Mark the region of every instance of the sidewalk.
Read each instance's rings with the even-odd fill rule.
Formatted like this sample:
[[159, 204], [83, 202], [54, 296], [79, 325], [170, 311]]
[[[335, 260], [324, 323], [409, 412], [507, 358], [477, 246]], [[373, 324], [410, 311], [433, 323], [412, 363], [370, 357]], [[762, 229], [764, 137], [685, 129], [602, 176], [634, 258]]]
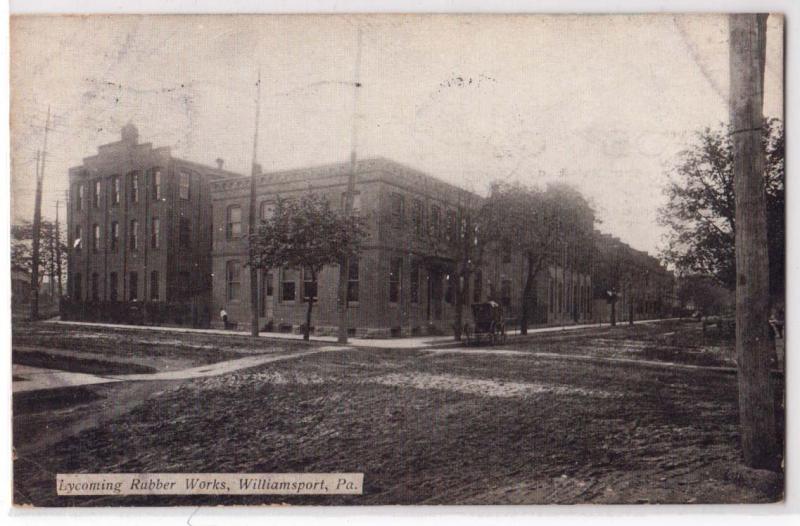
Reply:
[[[382, 339], [348, 338], [348, 345], [355, 347], [395, 349], [423, 349], [448, 346], [461, 345], [454, 340], [452, 335], [445, 336], [433, 336], [405, 337]], [[44, 322], [65, 325], [105, 328], [115, 328], [133, 330], [226, 335], [249, 336], [249, 332], [217, 329], [201, 329], [177, 327], [148, 326], [54, 320]], [[608, 323], [593, 323], [559, 326], [551, 326], [528, 329], [528, 335], [542, 334], [593, 328], [610, 327]], [[287, 333], [269, 333], [261, 332], [258, 337], [276, 340], [302, 340], [302, 335]], [[338, 338], [331, 336], [317, 336], [311, 335], [310, 340], [315, 342], [336, 343]], [[633, 324], [640, 324], [653, 323], [674, 320], [679, 318], [639, 320]], [[520, 337], [519, 330], [513, 330], [506, 333], [509, 338], [515, 338]], [[628, 322], [618, 322], [617, 327], [625, 327]]]
[[148, 374], [102, 375], [88, 374], [26, 366], [16, 364], [12, 364], [12, 374], [20, 380], [15, 379], [12, 384], [12, 392], [17, 393], [47, 389], [129, 381], [183, 380], [220, 375], [273, 362], [297, 358], [318, 353], [345, 350], [349, 348], [344, 346], [325, 346], [289, 354], [252, 356], [176, 371], [167, 371]]

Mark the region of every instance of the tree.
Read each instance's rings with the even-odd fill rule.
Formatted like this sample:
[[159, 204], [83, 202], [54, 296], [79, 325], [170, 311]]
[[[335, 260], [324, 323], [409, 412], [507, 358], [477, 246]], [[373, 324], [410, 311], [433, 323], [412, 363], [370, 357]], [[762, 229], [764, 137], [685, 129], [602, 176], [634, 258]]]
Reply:
[[[590, 236], [593, 217], [591, 209], [583, 196], [571, 187], [561, 184], [548, 185], [545, 190], [516, 183], [512, 184], [497, 182], [492, 185], [490, 195], [485, 202], [480, 213], [482, 238], [506, 253], [522, 253], [526, 263], [526, 277], [521, 301], [520, 332], [526, 335], [535, 300], [535, 283], [539, 272], [549, 263], [558, 264], [557, 253], [566, 253], [567, 245], [578, 246], [578, 239]], [[587, 217], [591, 217], [590, 221], [583, 221]]]
[[[63, 228], [57, 235], [54, 221], [42, 220], [40, 233], [41, 237], [39, 259], [39, 266], [44, 270], [39, 275], [39, 287], [45, 274], [51, 278], [57, 279], [58, 268], [66, 268], [67, 247], [63, 235]], [[32, 268], [32, 257], [31, 248], [33, 233], [33, 225], [26, 220], [11, 226], [11, 263], [12, 269], [30, 273]], [[60, 257], [61, 265], [57, 264]]]
[[692, 275], [681, 278], [681, 282], [677, 290], [677, 298], [683, 307], [690, 305], [698, 312], [701, 318], [705, 316], [717, 314], [730, 304], [730, 292], [726, 289], [713, 277], [698, 275]]
[[[361, 243], [366, 234], [363, 219], [355, 215], [348, 215], [332, 209], [327, 199], [310, 192], [296, 199], [278, 199], [273, 217], [263, 220], [251, 241], [251, 261], [255, 268], [268, 269], [285, 267], [301, 269], [310, 274], [310, 281], [315, 284], [324, 266], [338, 264], [343, 257], [355, 257], [359, 252]], [[313, 291], [306, 291], [303, 295], [307, 304], [306, 321], [304, 328], [304, 339], [309, 340], [312, 311], [315, 299]]]
[[[697, 134], [695, 143], [681, 154], [679, 159], [669, 172], [670, 181], [665, 190], [669, 202], [659, 212], [659, 222], [669, 229], [662, 257], [683, 273], [711, 275], [727, 288], [733, 290], [736, 281], [735, 246], [735, 210], [733, 156], [731, 126], [720, 125], [717, 129], [706, 128]], [[784, 185], [784, 131], [781, 121], [773, 118], [764, 121], [761, 143], [765, 158], [764, 183], [766, 194], [767, 226], [770, 294], [774, 300], [781, 301], [784, 293], [785, 234], [784, 227], [785, 194]]]

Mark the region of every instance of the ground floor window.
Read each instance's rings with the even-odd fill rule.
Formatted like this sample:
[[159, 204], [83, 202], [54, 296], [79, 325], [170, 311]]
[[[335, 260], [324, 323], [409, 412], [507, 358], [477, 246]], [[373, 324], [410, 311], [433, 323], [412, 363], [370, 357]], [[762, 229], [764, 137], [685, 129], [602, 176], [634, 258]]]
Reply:
[[296, 286], [294, 272], [285, 268], [282, 273], [281, 290], [281, 301], [287, 302], [296, 300]]
[[129, 300], [133, 301], [138, 299], [138, 272], [129, 272]]
[[419, 292], [420, 272], [420, 264], [417, 260], [411, 264], [410, 281], [410, 301], [413, 303], [419, 303], [420, 296]]
[[150, 299], [155, 301], [159, 299], [159, 275], [158, 271], [152, 271], [150, 275]]
[[389, 284], [389, 302], [396, 303], [400, 300], [402, 264], [402, 258], [392, 258], [390, 263]]
[[445, 301], [449, 304], [453, 304], [454, 300], [454, 292], [455, 276], [451, 274], [445, 274]]
[[511, 280], [507, 279], [501, 280], [501, 290], [500, 294], [501, 296], [500, 301], [504, 308], [508, 309], [511, 304]]
[[227, 262], [226, 266], [227, 298], [228, 301], [235, 301], [240, 299], [241, 285], [241, 266], [237, 260], [232, 260]]
[[474, 278], [473, 301], [475, 303], [480, 303], [482, 298], [482, 289], [483, 285], [482, 282], [483, 280], [482, 271], [478, 270], [475, 273]]
[[317, 288], [318, 290], [317, 281], [310, 270], [311, 269], [304, 269], [303, 276], [303, 296], [304, 300], [312, 299], [313, 300], [317, 300]]
[[357, 258], [350, 258], [349, 261], [348, 276], [347, 299], [348, 302], [359, 302], [359, 262]]
[[111, 272], [109, 275], [109, 299], [112, 301], [118, 301], [118, 276], [116, 272]]
[[93, 273], [91, 279], [91, 295], [92, 301], [99, 301], [99, 273]]
[[82, 288], [82, 275], [79, 273], [75, 273], [74, 278], [73, 293], [76, 300], [82, 301], [83, 297]]

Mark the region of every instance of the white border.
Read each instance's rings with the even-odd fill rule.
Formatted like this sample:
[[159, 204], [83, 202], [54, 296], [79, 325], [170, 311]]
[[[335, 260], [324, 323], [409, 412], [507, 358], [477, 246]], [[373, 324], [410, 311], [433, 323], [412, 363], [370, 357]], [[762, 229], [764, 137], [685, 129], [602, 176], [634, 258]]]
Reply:
[[[0, 417], [8, 425], [7, 432], [0, 432], [0, 506], [14, 523], [36, 524], [54, 521], [66, 525], [83, 525], [89, 522], [108, 524], [131, 524], [145, 518], [154, 524], [241, 524], [257, 520], [277, 524], [315, 524], [322, 520], [327, 523], [355, 525], [369, 524], [388, 519], [401, 524], [441, 524], [516, 523], [528, 519], [563, 525], [582, 524], [588, 519], [597, 524], [667, 524], [676, 522], [741, 524], [756, 517], [774, 524], [790, 523], [791, 516], [800, 514], [800, 497], [797, 454], [800, 381], [787, 381], [787, 462], [786, 503], [778, 505], [686, 506], [558, 506], [421, 507], [417, 506], [353, 508], [338, 507], [248, 508], [139, 508], [27, 510], [11, 508], [10, 417], [11, 399], [9, 258], [0, 258], [0, 279], [5, 280], [0, 288], [0, 331], [3, 337], [0, 388], [5, 395]], [[799, 79], [797, 32], [794, 23], [800, 19], [800, 3], [789, 0], [730, 0], [726, 1], [694, 0], [611, 0], [605, 1], [571, 0], [514, 1], [442, 0], [419, 1], [383, 0], [308, 0], [302, 1], [280, 0], [140, 0], [127, 2], [115, 0], [10, 0], [10, 11], [15, 14], [34, 13], [286, 13], [313, 12], [338, 13], [369, 12], [572, 12], [597, 13], [620, 12], [770, 12], [786, 14], [786, 70], [787, 188], [789, 205], [787, 210], [787, 311], [790, 339], [787, 348], [787, 378], [795, 378], [800, 368], [793, 358], [798, 346], [791, 339], [792, 329], [800, 326], [800, 291], [796, 277], [800, 268], [800, 256], [792, 236], [798, 228], [800, 185], [794, 183], [794, 159], [800, 152], [800, 135], [792, 131], [800, 128], [799, 114], [789, 95]], [[8, 23], [0, 24], [2, 107], [8, 118], [9, 84]], [[0, 186], [0, 245], [9, 254], [9, 182]], [[10, 167], [8, 125], [0, 128], [0, 151], [7, 182]], [[3, 15], [9, 8], [3, 3]]]

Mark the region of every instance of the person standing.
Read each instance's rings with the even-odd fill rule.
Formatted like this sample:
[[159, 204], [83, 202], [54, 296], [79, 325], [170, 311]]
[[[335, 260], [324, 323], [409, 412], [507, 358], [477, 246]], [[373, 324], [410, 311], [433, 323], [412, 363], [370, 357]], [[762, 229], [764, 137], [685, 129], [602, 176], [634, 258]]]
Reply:
[[225, 330], [229, 329], [228, 314], [225, 309], [224, 306], [220, 311], [220, 317], [223, 323], [224, 327]]

